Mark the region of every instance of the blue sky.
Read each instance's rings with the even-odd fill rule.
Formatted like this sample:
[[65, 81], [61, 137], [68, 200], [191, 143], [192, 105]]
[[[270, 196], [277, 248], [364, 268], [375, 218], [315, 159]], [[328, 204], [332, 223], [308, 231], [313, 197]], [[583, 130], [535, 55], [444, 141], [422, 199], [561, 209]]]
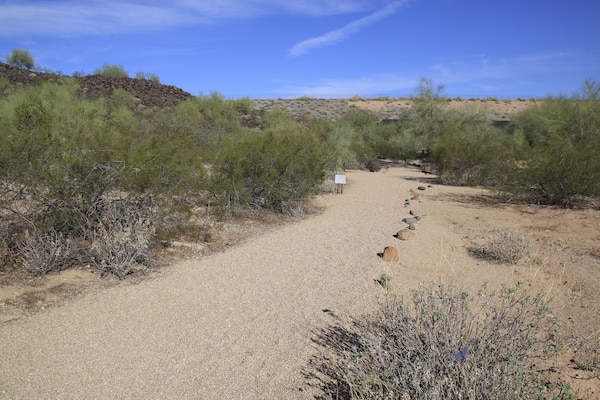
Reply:
[[89, 74], [106, 63], [120, 65], [133, 77], [138, 72], [157, 74], [163, 84], [175, 85], [195, 95], [217, 92], [228, 98], [294, 98], [304, 96], [328, 98], [398, 96], [411, 96], [420, 77], [432, 78], [436, 84], [444, 84], [446, 96], [507, 98], [570, 95], [579, 90], [585, 78], [600, 80], [600, 0], [212, 0], [113, 0], [107, 1], [85, 0], [0, 0], [0, 55], [3, 60], [14, 48], [31, 51], [37, 65], [70, 75], [77, 71]]

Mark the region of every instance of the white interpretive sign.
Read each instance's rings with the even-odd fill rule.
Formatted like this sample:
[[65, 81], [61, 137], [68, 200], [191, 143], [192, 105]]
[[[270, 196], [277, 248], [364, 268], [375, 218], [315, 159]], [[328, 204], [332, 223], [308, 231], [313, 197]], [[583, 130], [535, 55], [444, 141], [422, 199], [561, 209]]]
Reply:
[[335, 184], [339, 184], [343, 185], [346, 184], [346, 175], [336, 174], [335, 177]]
[[347, 184], [346, 183], [346, 175], [336, 174], [335, 177], [335, 179], [336, 193], [340, 193], [339, 194], [343, 193], [343, 185]]

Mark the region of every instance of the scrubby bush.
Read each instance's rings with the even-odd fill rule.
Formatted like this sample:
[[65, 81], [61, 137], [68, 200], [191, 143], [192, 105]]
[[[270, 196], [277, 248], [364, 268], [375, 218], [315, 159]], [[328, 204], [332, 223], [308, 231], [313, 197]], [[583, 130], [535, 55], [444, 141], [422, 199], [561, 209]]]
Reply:
[[30, 52], [26, 50], [17, 49], [13, 49], [10, 55], [7, 55], [6, 58], [7, 63], [13, 66], [20, 68], [24, 68], [30, 70], [34, 67], [34, 59]]
[[122, 65], [113, 64], [105, 63], [102, 68], [98, 68], [94, 69], [93, 75], [102, 75], [110, 77], [128, 77], [129, 75], [128, 73]]
[[26, 231], [23, 239], [19, 244], [19, 257], [22, 264], [26, 271], [31, 274], [37, 276], [46, 274], [53, 271], [56, 272], [66, 269], [81, 261], [80, 255], [80, 251], [75, 243], [72, 239], [67, 238], [60, 232], [50, 229], [47, 233], [39, 233]]
[[92, 232], [91, 245], [92, 260], [105, 272], [122, 278], [149, 264], [152, 260], [151, 243], [155, 228], [148, 210], [143, 204], [136, 200], [119, 199], [110, 201], [100, 202], [100, 219]]
[[512, 127], [515, 136], [523, 138], [524, 145], [523, 156], [513, 164], [509, 176], [503, 183], [503, 189], [537, 203], [573, 205], [584, 197], [600, 197], [600, 160], [597, 156], [600, 152], [600, 101], [598, 97], [600, 83], [587, 80], [581, 94], [577, 94], [570, 98], [548, 98], [541, 105], [522, 112], [513, 118]]
[[488, 242], [482, 246], [470, 249], [471, 254], [481, 258], [501, 263], [508, 263], [515, 264], [520, 260], [531, 255], [533, 248], [533, 240], [516, 232], [508, 231], [496, 231], [491, 234]]
[[282, 114], [280, 110], [276, 110], [264, 117], [267, 130], [263, 133], [246, 133], [225, 141], [213, 163], [212, 177], [212, 190], [216, 198], [224, 200], [228, 208], [241, 205], [275, 210], [289, 214], [310, 195], [317, 193], [324, 177], [325, 160], [315, 137], [302, 129], [298, 123]]
[[[45, 240], [52, 244], [51, 235], [76, 242], [84, 254], [88, 252], [92, 236], [99, 243], [98, 221], [102, 218], [98, 205], [113, 198], [117, 194], [126, 194], [133, 197], [151, 195], [156, 197], [152, 207], [160, 207], [162, 212], [155, 215], [168, 218], [173, 196], [193, 198], [198, 202], [205, 184], [205, 165], [199, 151], [200, 146], [191, 135], [180, 135], [171, 128], [165, 113], [157, 112], [151, 115], [144, 115], [132, 108], [132, 96], [123, 90], [115, 90], [109, 98], [95, 100], [79, 99], [77, 81], [66, 79], [55, 83], [47, 83], [28, 88], [21, 88], [0, 101], [0, 198], [0, 210], [3, 220], [3, 234], [11, 232], [2, 242], [2, 256], [5, 261], [18, 261], [32, 273], [62, 267], [51, 248], [46, 249], [41, 242]], [[53, 268], [41, 260], [53, 258], [58, 262]], [[25, 230], [37, 233], [26, 236]]]
[[158, 75], [153, 73], [151, 73], [137, 72], [135, 76], [136, 79], [145, 80], [149, 80], [158, 83], [160, 83], [160, 79]]
[[456, 185], [469, 185], [473, 186], [480, 185], [491, 187], [497, 185], [499, 180], [503, 179], [506, 168], [506, 163], [513, 158], [514, 145], [511, 138], [484, 121], [470, 121], [466, 124], [460, 119], [465, 118], [465, 114], [461, 114], [453, 121], [449, 119], [443, 122], [442, 132], [439, 138], [431, 147], [432, 151], [430, 161], [435, 163], [440, 181], [445, 184]]
[[455, 287], [425, 283], [412, 293], [409, 302], [398, 296], [390, 295], [378, 311], [345, 323], [336, 324], [322, 331], [315, 340], [324, 351], [312, 360], [310, 368], [320, 379], [320, 387], [328, 398], [393, 399], [508, 399], [549, 398], [552, 394], [540, 383], [532, 367], [536, 361], [549, 355], [557, 349], [557, 322], [541, 295], [533, 295], [523, 285], [492, 291], [485, 289], [474, 295]]

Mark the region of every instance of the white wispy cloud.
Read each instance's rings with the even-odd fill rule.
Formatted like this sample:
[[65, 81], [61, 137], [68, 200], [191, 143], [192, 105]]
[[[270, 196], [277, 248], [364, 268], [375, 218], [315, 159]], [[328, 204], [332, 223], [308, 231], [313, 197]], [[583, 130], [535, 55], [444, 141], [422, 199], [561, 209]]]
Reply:
[[150, 29], [159, 29], [194, 24], [215, 23], [222, 19], [241, 18], [250, 18], [275, 14], [321, 16], [357, 12], [367, 9], [370, 3], [366, 0], [302, 0], [298, 1], [280, 0], [176, 0], [169, 2], [154, 0], [140, 0], [110, 1], [90, 0], [83, 2], [68, 0], [58, 0], [50, 2], [41, 0], [26, 2], [8, 2], [0, 3], [0, 37], [7, 37], [41, 35], [62, 37], [129, 32]]
[[59, 1], [57, 2], [34, 2], [26, 4], [8, 3], [0, 5], [0, 36], [42, 35], [67, 37], [82, 35], [116, 33], [148, 28], [170, 26], [187, 22], [191, 22], [190, 16], [175, 8], [169, 8], [149, 3], [111, 1], [107, 2], [86, 2]]
[[396, 13], [400, 8], [406, 4], [410, 0], [404, 0], [391, 3], [379, 10], [367, 16], [354, 21], [338, 29], [330, 31], [320, 36], [308, 39], [298, 43], [290, 49], [290, 56], [299, 56], [307, 53], [316, 48], [330, 45], [341, 42], [362, 29], [383, 19]]

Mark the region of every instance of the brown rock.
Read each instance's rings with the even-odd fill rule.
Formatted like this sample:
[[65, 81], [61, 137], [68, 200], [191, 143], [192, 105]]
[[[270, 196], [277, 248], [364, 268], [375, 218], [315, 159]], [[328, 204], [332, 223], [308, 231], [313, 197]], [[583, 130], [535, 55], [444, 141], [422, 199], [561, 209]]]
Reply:
[[397, 232], [396, 237], [400, 240], [409, 240], [414, 238], [416, 236], [415, 235], [414, 231], [408, 229], [404, 229]]
[[399, 261], [399, 256], [397, 248], [392, 246], [387, 246], [389, 247], [385, 247], [382, 257], [384, 261], [391, 262], [395, 262]]

